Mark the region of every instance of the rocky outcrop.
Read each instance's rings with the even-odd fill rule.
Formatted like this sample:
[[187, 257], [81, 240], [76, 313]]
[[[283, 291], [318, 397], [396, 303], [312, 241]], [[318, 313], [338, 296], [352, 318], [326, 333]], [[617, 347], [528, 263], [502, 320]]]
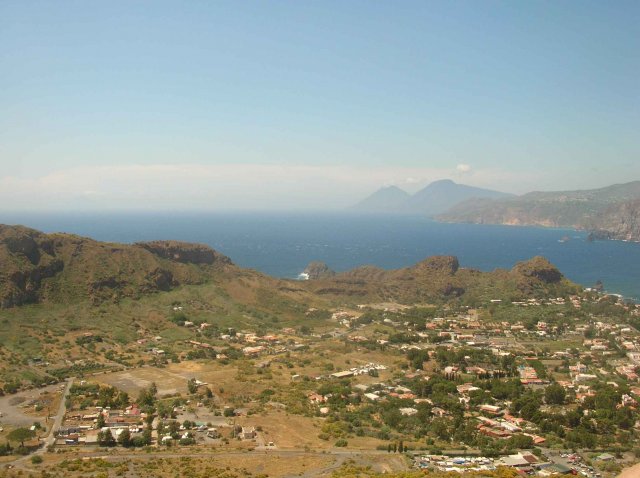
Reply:
[[591, 231], [594, 239], [608, 239], [634, 241], [640, 241], [640, 199], [632, 201], [628, 201], [608, 207], [605, 211], [595, 217], [585, 227]]
[[519, 275], [541, 281], [547, 284], [551, 284], [558, 283], [563, 277], [559, 270], [545, 258], [540, 256], [537, 256], [527, 261], [520, 262], [513, 267], [513, 272]]
[[323, 279], [332, 277], [336, 275], [335, 271], [331, 270], [324, 262], [315, 261], [308, 264], [302, 274], [309, 280]]
[[461, 267], [456, 256], [435, 256], [426, 259], [410, 267], [394, 270], [386, 270], [371, 266], [366, 266], [337, 274], [333, 277], [303, 283], [309, 290], [318, 294], [340, 297], [359, 297], [382, 301], [397, 301], [410, 304], [447, 300], [455, 298], [472, 303], [490, 299], [517, 300], [523, 297], [558, 297], [576, 293], [580, 289], [562, 276], [556, 267], [543, 257], [537, 257], [517, 264], [510, 270], [498, 269], [492, 272], [484, 272]]
[[215, 263], [222, 264], [232, 264], [231, 260], [227, 257], [217, 252], [211, 248], [205, 245], [174, 241], [155, 241], [151, 242], [144, 242], [136, 243], [135, 245], [143, 248], [158, 256], [166, 259], [183, 263], [200, 264], [206, 264], [211, 265]]
[[432, 256], [420, 262], [413, 267], [413, 269], [422, 273], [444, 274], [451, 275], [455, 274], [459, 268], [459, 262], [456, 256]]

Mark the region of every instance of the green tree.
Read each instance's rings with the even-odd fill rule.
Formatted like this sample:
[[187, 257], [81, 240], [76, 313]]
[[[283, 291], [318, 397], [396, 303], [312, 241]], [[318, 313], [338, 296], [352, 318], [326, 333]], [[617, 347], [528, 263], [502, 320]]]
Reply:
[[119, 444], [124, 447], [127, 448], [131, 446], [131, 435], [129, 429], [125, 428], [120, 433], [117, 440], [118, 444]]
[[101, 413], [99, 413], [97, 419], [96, 428], [99, 429], [105, 427], [105, 419], [103, 414]]
[[557, 383], [551, 383], [545, 390], [545, 400], [547, 404], [558, 405], [564, 404], [566, 395], [565, 391], [563, 387]]
[[20, 442], [21, 446], [24, 447], [24, 441], [28, 440], [34, 437], [35, 433], [31, 430], [26, 428], [17, 428], [9, 433], [7, 436], [8, 440], [15, 442]]
[[142, 439], [142, 443], [147, 446], [151, 444], [152, 440], [152, 431], [151, 426], [147, 426], [143, 432]]
[[97, 439], [99, 445], [102, 446], [115, 446], [116, 442], [110, 430], [106, 428], [106, 430], [98, 432]]

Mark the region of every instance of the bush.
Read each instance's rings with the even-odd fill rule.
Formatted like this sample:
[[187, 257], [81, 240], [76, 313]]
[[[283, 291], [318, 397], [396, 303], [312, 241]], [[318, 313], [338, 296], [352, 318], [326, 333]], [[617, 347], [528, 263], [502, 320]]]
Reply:
[[339, 439], [339, 440], [335, 442], [334, 446], [339, 447], [346, 447], [348, 444], [347, 440], [343, 439]]
[[32, 464], [39, 464], [43, 462], [43, 458], [39, 455], [35, 455], [31, 457], [31, 460]]

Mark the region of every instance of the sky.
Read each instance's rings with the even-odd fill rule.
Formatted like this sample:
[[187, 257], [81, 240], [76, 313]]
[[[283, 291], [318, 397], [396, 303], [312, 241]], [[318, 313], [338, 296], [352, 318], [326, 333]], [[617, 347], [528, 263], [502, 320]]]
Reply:
[[640, 2], [633, 1], [327, 1], [55, 1], [4, 0], [0, 2], [0, 210], [193, 209], [343, 209], [384, 185], [396, 185], [412, 192], [437, 179], [450, 178], [458, 182], [520, 194], [534, 190], [585, 189], [640, 179]]

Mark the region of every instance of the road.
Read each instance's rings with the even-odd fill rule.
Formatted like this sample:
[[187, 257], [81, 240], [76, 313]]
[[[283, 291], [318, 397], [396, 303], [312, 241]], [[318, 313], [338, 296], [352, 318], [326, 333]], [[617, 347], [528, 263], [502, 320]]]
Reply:
[[32, 456], [46, 453], [49, 446], [54, 444], [56, 433], [62, 425], [65, 413], [66, 413], [66, 400], [69, 394], [72, 385], [74, 381], [74, 377], [67, 379], [66, 387], [61, 399], [58, 410], [49, 429], [48, 434], [43, 441], [43, 445], [30, 455], [20, 458], [12, 463], [15, 467], [30, 471], [36, 471], [26, 466], [28, 461], [30, 461]]
[[44, 438], [44, 446], [38, 449], [36, 453], [42, 453], [46, 451], [47, 447], [54, 444], [55, 440], [55, 435], [61, 426], [66, 412], [66, 400], [69, 394], [71, 386], [73, 385], [74, 379], [73, 377], [67, 380], [66, 387], [61, 399], [57, 413], [54, 418], [52, 425], [49, 427], [49, 431], [48, 435]]

